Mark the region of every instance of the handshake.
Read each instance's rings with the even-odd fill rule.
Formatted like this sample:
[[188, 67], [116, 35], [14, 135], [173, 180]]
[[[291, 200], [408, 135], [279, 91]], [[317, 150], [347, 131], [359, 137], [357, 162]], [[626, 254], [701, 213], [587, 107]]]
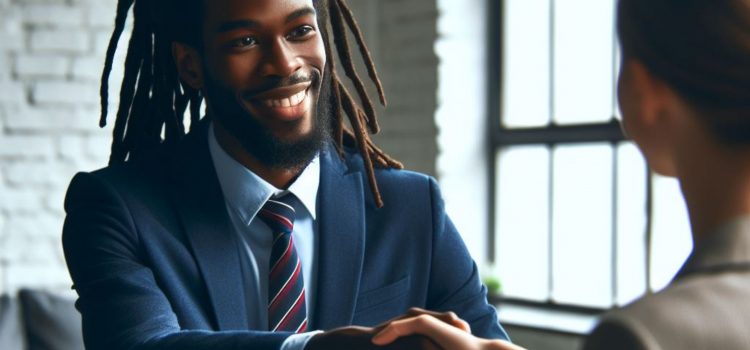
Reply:
[[412, 308], [405, 314], [375, 327], [363, 327], [353, 326], [338, 328], [315, 335], [308, 343], [304, 350], [336, 350], [340, 349], [385, 350], [419, 350], [441, 349], [452, 350], [524, 350], [512, 344], [501, 340], [491, 340], [474, 337], [471, 333], [469, 324], [452, 312], [434, 312], [416, 308]]

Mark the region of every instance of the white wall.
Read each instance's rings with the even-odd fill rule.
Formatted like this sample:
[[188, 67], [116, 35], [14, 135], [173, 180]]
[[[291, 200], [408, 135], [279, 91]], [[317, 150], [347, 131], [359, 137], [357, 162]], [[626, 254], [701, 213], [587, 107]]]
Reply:
[[461, 233], [472, 255], [481, 267], [486, 260], [488, 225], [488, 173], [486, 155], [487, 77], [486, 52], [486, 0], [438, 0], [439, 17], [438, 22], [438, 39], [434, 47], [440, 61], [438, 72], [438, 108], [436, 114], [436, 121], [439, 128], [437, 170], [448, 212]]
[[[52, 290], [69, 290], [71, 284], [62, 253], [60, 235], [64, 214], [62, 206], [65, 190], [75, 171], [96, 169], [106, 164], [109, 151], [110, 129], [98, 129], [98, 90], [102, 63], [113, 25], [116, 0], [0, 0], [0, 293], [13, 292], [22, 287], [36, 287]], [[118, 89], [114, 86], [112, 105], [116, 105]]]

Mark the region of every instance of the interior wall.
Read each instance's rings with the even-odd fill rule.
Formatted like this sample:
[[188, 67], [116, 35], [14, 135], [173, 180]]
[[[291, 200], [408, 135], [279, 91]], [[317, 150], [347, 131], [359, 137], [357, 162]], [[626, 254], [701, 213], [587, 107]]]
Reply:
[[[382, 80], [388, 101], [388, 108], [378, 107], [379, 119], [383, 130], [373, 138], [387, 153], [404, 163], [407, 169], [436, 176], [437, 140], [437, 128], [434, 117], [437, 106], [437, 80], [438, 60], [433, 47], [437, 37], [436, 25], [438, 16], [436, 0], [348, 0], [358, 18], [374, 59], [379, 74]], [[377, 99], [376, 90], [369, 86], [370, 97]], [[357, 56], [357, 63], [363, 68], [362, 63]], [[361, 68], [363, 79], [366, 75], [365, 70]]]

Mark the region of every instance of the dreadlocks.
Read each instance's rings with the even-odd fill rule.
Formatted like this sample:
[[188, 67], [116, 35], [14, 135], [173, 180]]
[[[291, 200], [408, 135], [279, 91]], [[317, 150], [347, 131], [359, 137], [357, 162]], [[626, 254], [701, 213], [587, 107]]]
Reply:
[[[125, 61], [125, 68], [120, 95], [120, 102], [114, 126], [110, 164], [140, 158], [158, 145], [173, 146], [186, 134], [184, 119], [185, 111], [190, 107], [191, 126], [199, 121], [203, 97], [200, 91], [180, 82], [171, 54], [171, 46], [174, 41], [181, 41], [199, 47], [200, 14], [202, 7], [200, 0], [118, 0], [115, 28], [108, 47], [101, 84], [101, 110], [100, 127], [106, 126], [109, 94], [108, 82], [119, 40], [125, 28], [128, 13], [133, 9], [133, 29]], [[319, 25], [327, 56], [326, 70], [330, 77], [331, 100], [320, 102], [330, 104], [333, 115], [331, 128], [335, 147], [340, 157], [344, 157], [344, 146], [357, 148], [366, 166], [369, 186], [378, 207], [384, 206], [374, 174], [374, 167], [402, 169], [404, 165], [389, 156], [373, 143], [369, 135], [379, 133], [379, 128], [375, 108], [355, 67], [348, 37], [347, 28], [355, 39], [371, 81], [377, 89], [380, 104], [387, 105], [385, 95], [371, 56], [353, 13], [344, 0], [313, 0], [318, 15]], [[332, 42], [336, 49], [343, 71], [351, 83], [362, 106], [355, 100], [336, 72], [335, 58], [332, 54]], [[349, 125], [345, 125], [345, 117]]]

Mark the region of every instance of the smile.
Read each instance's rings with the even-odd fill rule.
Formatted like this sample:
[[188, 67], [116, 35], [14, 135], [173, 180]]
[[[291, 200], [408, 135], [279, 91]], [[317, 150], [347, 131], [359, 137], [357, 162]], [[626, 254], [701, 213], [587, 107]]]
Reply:
[[260, 100], [265, 106], [270, 108], [277, 107], [292, 107], [300, 105], [305, 99], [307, 95], [307, 90], [302, 90], [291, 96], [286, 98], [272, 99], [264, 99]]
[[268, 90], [247, 99], [251, 108], [256, 115], [281, 121], [293, 121], [298, 120], [310, 112], [311, 105], [311, 101], [308, 95], [310, 92], [311, 82], [305, 82]]

